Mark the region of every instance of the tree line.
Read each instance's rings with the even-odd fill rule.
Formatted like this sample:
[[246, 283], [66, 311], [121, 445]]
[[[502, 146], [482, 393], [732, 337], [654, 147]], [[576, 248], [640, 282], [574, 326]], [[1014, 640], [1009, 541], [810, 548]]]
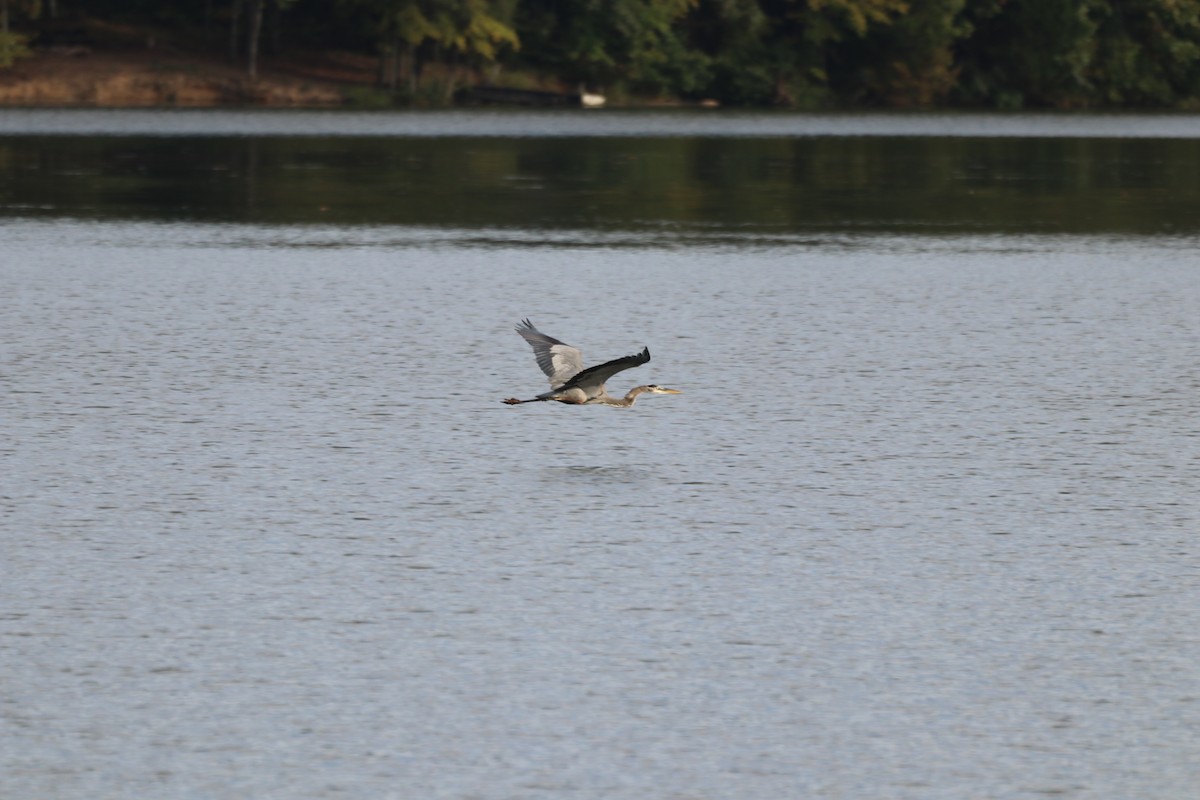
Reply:
[[[726, 105], [814, 108], [836, 106], [913, 107], [946, 106], [1015, 108], [1200, 107], [1200, 3], [1195, 0], [172, 0], [61, 0], [52, 4], [58, 17], [72, 13], [187, 31], [221, 31], [226, 45], [253, 76], [262, 49], [321, 48], [367, 51], [379, 56], [381, 86], [394, 94], [413, 96], [429, 81], [488, 82], [520, 87], [548, 80], [618, 94], [716, 101]], [[35, 0], [0, 0], [0, 19], [45, 17], [46, 3]]]

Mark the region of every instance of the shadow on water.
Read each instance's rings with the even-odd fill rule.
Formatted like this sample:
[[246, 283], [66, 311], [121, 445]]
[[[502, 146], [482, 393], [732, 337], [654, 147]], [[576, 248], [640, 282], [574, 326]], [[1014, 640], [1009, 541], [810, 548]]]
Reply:
[[648, 482], [655, 478], [655, 474], [650, 470], [644, 468], [628, 466], [568, 466], [564, 467], [548, 467], [544, 469], [544, 480], [556, 483], [566, 480], [585, 483], [608, 484], [639, 484]]

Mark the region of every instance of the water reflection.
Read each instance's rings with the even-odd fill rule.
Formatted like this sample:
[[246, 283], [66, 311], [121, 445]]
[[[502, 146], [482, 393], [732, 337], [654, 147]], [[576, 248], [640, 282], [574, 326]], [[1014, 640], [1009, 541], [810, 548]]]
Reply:
[[[386, 225], [467, 228], [479, 231], [538, 230], [551, 240], [557, 231], [625, 232], [632, 244], [687, 235], [776, 237], [783, 242], [817, 233], [912, 232], [1176, 233], [1200, 231], [1200, 141], [1185, 139], [1127, 139], [907, 137], [788, 138], [668, 137], [499, 138], [495, 137], [124, 137], [0, 136], [0, 215], [27, 217], [230, 221], [279, 224]], [[479, 245], [508, 244], [506, 235], [482, 235]]]

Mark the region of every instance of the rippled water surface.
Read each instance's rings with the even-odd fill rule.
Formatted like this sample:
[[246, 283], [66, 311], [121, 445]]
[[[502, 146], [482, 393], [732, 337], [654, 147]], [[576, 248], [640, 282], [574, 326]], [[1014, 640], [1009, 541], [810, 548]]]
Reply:
[[[1200, 776], [1200, 508], [1200, 286], [1195, 237], [801, 230], [571, 228], [179, 222], [51, 214], [0, 218], [0, 248], [0, 796], [19, 798], [1089, 798], [1188, 798]], [[681, 396], [642, 398], [634, 409], [500, 404], [544, 389], [543, 377], [512, 325], [525, 315], [596, 362], [650, 347], [652, 362], [612, 379], [614, 391], [650, 381], [684, 390]]]

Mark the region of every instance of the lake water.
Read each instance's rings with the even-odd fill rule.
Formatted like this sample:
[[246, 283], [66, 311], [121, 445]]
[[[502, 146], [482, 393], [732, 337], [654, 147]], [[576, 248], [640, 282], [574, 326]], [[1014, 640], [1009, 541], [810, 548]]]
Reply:
[[[1005, 138], [978, 136], [979, 121], [873, 117], [872, 136], [694, 131], [724, 117], [616, 115], [481, 115], [488, 136], [447, 131], [442, 116], [326, 115], [363, 134], [335, 136], [289, 114], [109, 115], [4, 111], [0, 129], [0, 796], [18, 798], [917, 798], [1188, 798], [1200, 777], [1200, 376], [1200, 162], [1179, 118], [1118, 118], [1132, 133], [1060, 131], [1080, 118], [1003, 118]], [[633, 410], [499, 402], [546, 388], [529, 349], [511, 328], [523, 316], [598, 362], [650, 347], [652, 362], [614, 377], [610, 390], [657, 382], [685, 394], [642, 398]], [[750, 126], [805, 125], [804, 118], [744, 115]], [[622, 118], [640, 130], [634, 138], [610, 132]]]

